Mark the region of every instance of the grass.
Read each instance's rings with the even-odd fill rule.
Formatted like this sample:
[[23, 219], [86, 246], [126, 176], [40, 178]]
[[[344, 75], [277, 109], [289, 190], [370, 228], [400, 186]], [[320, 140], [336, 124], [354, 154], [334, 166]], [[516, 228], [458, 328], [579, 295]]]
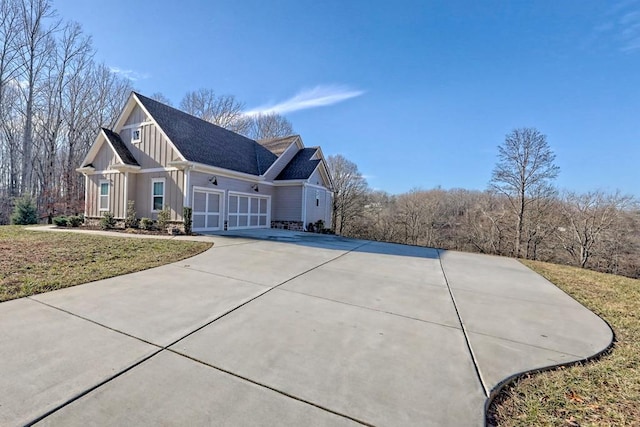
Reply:
[[526, 376], [504, 389], [494, 402], [488, 412], [490, 423], [503, 426], [640, 426], [640, 280], [548, 263], [525, 261], [526, 265], [538, 272], [607, 321], [615, 331], [616, 341], [612, 351], [597, 360], [582, 364]]
[[0, 226], [0, 302], [18, 298], [138, 271], [177, 261], [196, 255], [211, 247], [210, 243], [167, 240], [96, 236], [89, 234], [28, 231], [21, 226]]

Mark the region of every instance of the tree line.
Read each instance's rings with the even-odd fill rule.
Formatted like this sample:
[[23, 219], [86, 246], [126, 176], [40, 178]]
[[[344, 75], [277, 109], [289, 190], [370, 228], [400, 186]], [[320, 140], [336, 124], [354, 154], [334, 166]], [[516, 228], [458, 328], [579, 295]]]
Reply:
[[358, 238], [525, 258], [573, 265], [638, 278], [640, 274], [640, 210], [635, 199], [619, 192], [591, 191], [583, 193], [556, 190], [554, 181], [559, 172], [554, 155], [544, 135], [532, 128], [514, 129], [498, 148], [498, 159], [486, 191], [435, 188], [427, 190], [418, 188], [396, 195], [370, 189], [356, 164], [339, 155], [327, 158], [335, 183], [334, 212], [334, 226], [337, 233]]
[[[112, 127], [133, 88], [131, 81], [104, 64], [96, 62], [91, 39], [78, 23], [65, 21], [57, 16], [51, 0], [0, 0], [0, 224], [7, 224], [16, 199], [24, 195], [35, 201], [39, 218], [51, 220], [56, 215], [74, 215], [84, 211], [84, 179], [75, 171], [93, 143], [101, 127]], [[279, 137], [293, 133], [291, 122], [277, 114], [260, 114], [249, 116], [243, 114], [244, 106], [232, 96], [218, 95], [212, 90], [202, 89], [185, 93], [179, 108], [189, 113], [255, 139]], [[151, 96], [169, 105], [169, 100], [159, 92]]]

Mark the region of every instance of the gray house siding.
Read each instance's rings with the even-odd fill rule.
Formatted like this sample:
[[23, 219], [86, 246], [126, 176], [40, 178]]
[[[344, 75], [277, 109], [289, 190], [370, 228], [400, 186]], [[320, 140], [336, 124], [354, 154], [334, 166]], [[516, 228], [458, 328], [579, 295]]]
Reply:
[[158, 127], [152, 124], [148, 124], [141, 127], [141, 141], [137, 143], [132, 143], [131, 136], [134, 128], [121, 129], [119, 133], [123, 141], [142, 168], [152, 168], [167, 167], [169, 162], [180, 159], [178, 155], [168, 142]]
[[115, 153], [111, 147], [108, 142], [104, 141], [96, 156], [94, 160], [93, 165], [97, 171], [101, 171], [109, 169], [112, 164], [118, 163]]
[[152, 183], [154, 178], [164, 178], [165, 182], [164, 205], [169, 207], [171, 213], [170, 217], [172, 221], [183, 221], [183, 202], [184, 172], [180, 170], [172, 170], [170, 171], [164, 171], [148, 173], [140, 173], [136, 175], [135, 192], [135, 209], [138, 217], [143, 217], [157, 219], [157, 212], [152, 212]]
[[106, 174], [96, 174], [88, 176], [86, 192], [87, 194], [87, 201], [85, 207], [87, 217], [101, 217], [105, 211], [100, 210], [100, 182], [108, 182], [109, 186], [108, 205], [107, 211], [111, 212], [116, 218], [124, 218], [126, 210], [124, 206], [124, 174], [120, 173], [110, 173]]
[[330, 227], [331, 223], [331, 193], [328, 191], [323, 189], [311, 187], [306, 187], [306, 201], [305, 205], [306, 209], [306, 225], [309, 223], [315, 223], [319, 220], [323, 221], [325, 227]]
[[137, 105], [133, 108], [133, 109], [129, 116], [126, 120], [124, 124], [124, 126], [138, 124], [149, 120], [143, 110]]
[[302, 184], [289, 186], [282, 186], [276, 187], [273, 202], [273, 210], [272, 221], [302, 221]]
[[314, 173], [309, 177], [308, 181], [309, 183], [317, 185], [325, 185], [328, 183], [325, 183], [323, 178], [320, 172], [320, 168], [319, 168], [314, 171]]

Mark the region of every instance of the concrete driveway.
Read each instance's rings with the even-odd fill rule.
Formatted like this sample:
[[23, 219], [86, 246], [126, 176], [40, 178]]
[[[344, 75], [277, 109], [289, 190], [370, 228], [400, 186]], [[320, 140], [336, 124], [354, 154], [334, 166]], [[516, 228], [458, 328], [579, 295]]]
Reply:
[[194, 258], [150, 270], [0, 304], [0, 425], [211, 425], [222, 426], [255, 425], [299, 426], [371, 425], [380, 426], [483, 426], [485, 400], [501, 381], [518, 372], [588, 358], [609, 346], [613, 333], [603, 321], [541, 277], [512, 259], [274, 230], [260, 231], [211, 236], [216, 246]]

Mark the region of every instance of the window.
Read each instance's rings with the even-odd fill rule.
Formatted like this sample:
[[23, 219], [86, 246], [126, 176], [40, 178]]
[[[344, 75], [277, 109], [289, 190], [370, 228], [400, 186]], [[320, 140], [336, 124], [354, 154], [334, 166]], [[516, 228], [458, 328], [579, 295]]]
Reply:
[[137, 128], [132, 131], [132, 141], [133, 143], [137, 143], [141, 141], [141, 128]]
[[320, 206], [319, 205], [320, 198], [320, 194], [319, 190], [316, 190], [316, 207]]
[[109, 181], [101, 180], [99, 184], [100, 188], [99, 199], [99, 211], [109, 211], [109, 185], [110, 187]]
[[152, 211], [158, 211], [162, 210], [164, 206], [165, 184], [165, 178], [160, 178], [158, 179], [152, 179]]

